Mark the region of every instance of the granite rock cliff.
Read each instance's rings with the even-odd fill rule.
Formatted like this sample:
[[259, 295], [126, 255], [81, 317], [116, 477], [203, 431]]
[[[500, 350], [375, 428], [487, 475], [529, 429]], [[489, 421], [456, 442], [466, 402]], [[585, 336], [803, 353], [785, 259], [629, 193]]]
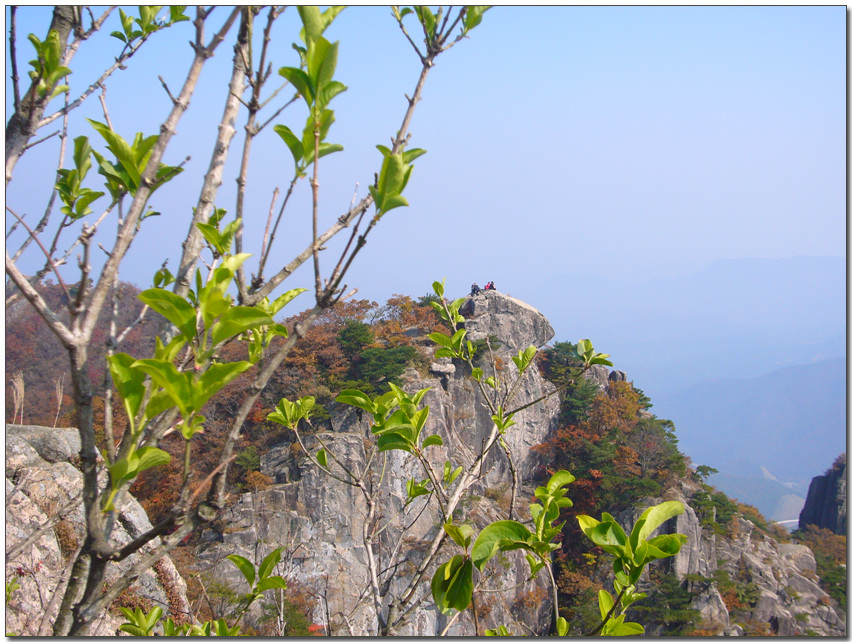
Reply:
[[[375, 633], [375, 606], [363, 597], [368, 584], [367, 554], [362, 531], [366, 506], [358, 490], [330, 479], [287, 447], [273, 449], [261, 458], [262, 472], [277, 481], [269, 490], [244, 495], [223, 519], [220, 532], [207, 532], [199, 557], [199, 568], [210, 567], [233, 551], [254, 559], [276, 546], [287, 545], [290, 582], [295, 580], [323, 598], [314, 619], [327, 625], [333, 634], [358, 635]], [[433, 466], [439, 470], [447, 459], [458, 463], [475, 451], [491, 428], [491, 413], [462, 369], [468, 366], [442, 358], [433, 360], [426, 373], [409, 368], [403, 378], [406, 392], [430, 388], [422, 403], [431, 407], [424, 434], [440, 434], [445, 445], [429, 449]], [[486, 292], [467, 301], [464, 312], [470, 339], [497, 338], [495, 354], [510, 370], [515, 368], [509, 356], [528, 345], [542, 346], [553, 337], [553, 329], [541, 313], [522, 302], [498, 292]], [[522, 556], [504, 560], [500, 578], [503, 590], [489, 594], [489, 612], [479, 631], [506, 623], [512, 630], [546, 632], [552, 617], [549, 589], [542, 576], [525, 585], [528, 568]], [[413, 502], [403, 521], [414, 525], [404, 530], [398, 521], [391, 521], [374, 546], [376, 555], [382, 555], [386, 565], [394, 569], [381, 579], [389, 584], [385, 610], [393, 596], [398, 597], [425, 554], [421, 547], [442, 519], [431, 507], [415, 520], [423, 499]], [[501, 450], [495, 447], [485, 460], [483, 474], [470, 499], [461, 506], [456, 522], [469, 520], [479, 528], [492, 521], [504, 518], [511, 491], [510, 464]], [[529, 448], [542, 442], [553, 428], [559, 400], [554, 396], [520, 413], [506, 437], [513, 455], [513, 466], [527, 479], [537, 463]], [[370, 435], [369, 422], [350, 406], [333, 407], [330, 429], [313, 436], [349, 468], [361, 470], [367, 465], [363, 438]], [[388, 517], [399, 512], [406, 501], [406, 480], [423, 477], [413, 458], [399, 451], [389, 451], [382, 509]], [[437, 611], [428, 598], [401, 633], [405, 635], [439, 635], [450, 620]], [[518, 406], [543, 396], [555, 389], [534, 369], [530, 370], [515, 400]], [[474, 635], [470, 619], [460, 618], [449, 628], [449, 635]], [[533, 487], [518, 488], [518, 509], [523, 519], [530, 518], [527, 505]], [[223, 579], [239, 580], [228, 565], [214, 566]], [[541, 597], [531, 610], [524, 599], [532, 590]], [[420, 590], [428, 593], [428, 581]]]
[[[75, 463], [79, 461], [80, 439], [76, 429], [6, 424], [5, 436], [6, 470], [6, 582], [17, 576], [20, 587], [6, 606], [6, 634], [49, 636], [62, 597], [68, 560], [82, 541], [84, 530], [84, 519], [81, 501], [82, 474]], [[129, 603], [161, 606], [166, 614], [189, 614], [185, 582], [167, 555], [140, 577], [139, 581], [125, 593]], [[111, 542], [123, 545], [152, 527], [145, 512], [135, 499], [128, 497], [119, 510]], [[124, 619], [118, 611], [107, 610], [101, 617], [93, 635], [114, 636]], [[108, 570], [107, 585], [137, 562], [138, 556], [134, 554]], [[52, 526], [40, 528], [54, 518]], [[40, 530], [40, 535], [30, 538]]]
[[[339, 635], [359, 635], [375, 633], [375, 609], [366, 599], [367, 567], [363, 535], [364, 500], [355, 489], [330, 480], [287, 446], [273, 449], [262, 457], [262, 472], [276, 480], [268, 490], [243, 495], [221, 521], [218, 530], [206, 532], [199, 556], [199, 569], [211, 569], [223, 580], [240, 582], [236, 570], [216, 562], [233, 552], [259, 559], [274, 546], [287, 545], [287, 576], [323, 597], [314, 617]], [[685, 504], [686, 512], [662, 528], [686, 534], [689, 539], [677, 556], [666, 562], [667, 569], [693, 590], [692, 605], [701, 615], [700, 629], [722, 635], [742, 635], [749, 632], [731, 614], [712, 576], [721, 569], [750, 583], [756, 599], [748, 623], [782, 635], [803, 635], [808, 631], [823, 635], [845, 635], [845, 621], [830, 605], [829, 596], [818, 586], [813, 555], [808, 547], [780, 543], [756, 530], [751, 522], [736, 516], [732, 537], [719, 535], [702, 523], [689, 501], [700, 487], [686, 479], [665, 495], [618, 517], [629, 530], [645, 506], [674, 498]], [[427, 372], [406, 371], [404, 388], [409, 392], [430, 387], [424, 401], [431, 409], [425, 434], [440, 433], [445, 446], [433, 449], [434, 466], [473, 450], [490, 428], [490, 414], [461, 370], [465, 366], [447, 359], [434, 359]], [[462, 308], [470, 340], [497, 339], [496, 357], [513, 367], [509, 356], [531, 344], [541, 346], [554, 336], [550, 324], [536, 309], [501, 293], [488, 291], [467, 300]], [[550, 623], [549, 587], [541, 579], [524, 584], [529, 569], [519, 556], [507, 557], [500, 572], [503, 590], [492, 594], [480, 630], [505, 623], [513, 631], [546, 633]], [[392, 522], [375, 545], [375, 553], [395, 551], [387, 596], [398, 595], [424, 555], [420, 547], [441, 519], [428, 509], [406, 532]], [[478, 528], [495, 519], [504, 519], [511, 477], [506, 456], [495, 448], [487, 460], [481, 486], [455, 521], [470, 521]], [[530, 448], [545, 441], [557, 423], [558, 401], [554, 396], [519, 415], [517, 424], [508, 434], [515, 465], [526, 480], [538, 464]], [[330, 428], [314, 437], [349, 466], [365, 466], [364, 436], [369, 435], [369, 422], [349, 407], [332, 408]], [[389, 452], [384, 510], [391, 515], [404, 505], [406, 480], [419, 477], [411, 458]], [[449, 621], [426, 599], [404, 631], [405, 635], [438, 635]], [[554, 390], [536, 370], [527, 378], [518, 399], [519, 405]], [[595, 365], [586, 375], [603, 391], [613, 381], [627, 381], [627, 374]], [[474, 635], [469, 618], [459, 618], [448, 630], [449, 635]], [[520, 489], [519, 498], [530, 498], [534, 485]], [[528, 519], [528, 508], [521, 501], [520, 519]], [[660, 633], [649, 626], [648, 634]]]
[[[748, 519], [735, 515], [729, 529], [723, 534], [717, 534], [701, 522], [690, 502], [700, 487], [690, 481], [682, 481], [678, 488], [670, 489], [664, 498], [650, 501], [620, 517], [625, 528], [631, 528], [645, 507], [667, 500], [678, 500], [685, 504], [685, 512], [663, 526], [665, 532], [686, 534], [688, 539], [677, 556], [662, 563], [694, 593], [691, 606], [699, 611], [701, 618], [698, 628], [723, 636], [738, 636], [757, 631], [786, 637], [813, 634], [824, 636], [837, 636], [846, 634], [845, 618], [831, 603], [829, 596], [819, 585], [814, 554], [807, 546], [780, 542], [760, 530]], [[709, 580], [719, 571], [723, 571], [743, 587], [748, 587], [751, 604], [746, 610], [731, 611], [720, 593], [718, 582]], [[646, 635], [660, 635], [662, 631], [646, 625]], [[651, 588], [646, 580], [644, 590]]]

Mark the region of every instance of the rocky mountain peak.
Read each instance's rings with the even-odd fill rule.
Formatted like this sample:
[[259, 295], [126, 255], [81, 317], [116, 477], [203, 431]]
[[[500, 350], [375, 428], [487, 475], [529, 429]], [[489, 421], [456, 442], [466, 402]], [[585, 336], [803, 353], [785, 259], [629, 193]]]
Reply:
[[467, 298], [462, 308], [462, 313], [466, 320], [465, 326], [468, 331], [468, 337], [472, 340], [480, 340], [494, 335], [508, 351], [516, 352], [532, 345], [539, 347], [543, 346], [555, 336], [552, 326], [542, 313], [528, 304], [496, 290], [488, 290]]

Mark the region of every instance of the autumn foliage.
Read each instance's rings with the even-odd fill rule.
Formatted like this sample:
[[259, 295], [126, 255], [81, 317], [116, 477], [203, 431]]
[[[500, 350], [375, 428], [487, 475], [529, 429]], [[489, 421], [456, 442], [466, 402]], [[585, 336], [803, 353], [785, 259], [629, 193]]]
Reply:
[[635, 505], [645, 497], [659, 496], [670, 482], [686, 471], [686, 463], [677, 448], [673, 423], [658, 419], [647, 411], [648, 399], [628, 381], [612, 381], [603, 391], [586, 378], [578, 378], [579, 366], [571, 343], [558, 343], [543, 352], [538, 364], [545, 376], [558, 386], [573, 380], [563, 393], [558, 428], [549, 440], [533, 449], [540, 457], [542, 479], [551, 471], [562, 469], [570, 470], [576, 478], [571, 487], [571, 498], [575, 507], [563, 511], [564, 526], [560, 550], [555, 552], [557, 580], [560, 592], [560, 603], [566, 605], [566, 612], [581, 628], [583, 619], [591, 617], [581, 608], [600, 587], [592, 578], [601, 551], [582, 536], [575, 519], [577, 513], [598, 514], [604, 511], [614, 513]]
[[[377, 391], [406, 367], [424, 362], [416, 347], [426, 343], [426, 335], [442, 328], [439, 318], [425, 300], [416, 301], [406, 295], [394, 295], [383, 305], [367, 300], [347, 300], [327, 310], [312, 324], [284, 361], [247, 417], [240, 446], [241, 454], [266, 452], [272, 445], [290, 442], [292, 434], [265, 420], [281, 397], [316, 396], [318, 403], [330, 408], [340, 390], [348, 386]], [[10, 306], [6, 318], [6, 421], [15, 422], [12, 378], [20, 371], [24, 384], [23, 414], [25, 424], [75, 426], [66, 352], [33, 309], [23, 301]], [[137, 322], [144, 305], [136, 298], [140, 290], [130, 283], [121, 283], [114, 321], [108, 309], [96, 326], [92, 364], [102, 364], [110, 336], [113, 341], [129, 326], [133, 328], [123, 337], [118, 350], [139, 357], [150, 353], [156, 337], [164, 329], [158, 316], [150, 313]], [[192, 491], [197, 490], [217, 465], [217, 455], [233, 416], [246, 394], [247, 374], [229, 383], [205, 410], [205, 431], [193, 441], [194, 477]], [[184, 440], [175, 432], [165, 438], [160, 446], [173, 456], [167, 468], [143, 472], [131, 488], [154, 523], [163, 517], [176, 500], [181, 481]], [[260, 472], [259, 458], [251, 464], [245, 456], [231, 467], [230, 478], [234, 492], [261, 490], [274, 481]], [[105, 385], [103, 369], [93, 374], [100, 384], [93, 400], [99, 446], [104, 448]], [[55, 309], [62, 309], [66, 295], [60, 286], [47, 280], [37, 288]], [[235, 341], [223, 347], [220, 359], [224, 362], [246, 359], [247, 350], [243, 342]], [[127, 421], [119, 399], [112, 399], [113, 435], [121, 436]], [[354, 347], [343, 340], [342, 333], [353, 325], [363, 329], [366, 340]], [[296, 332], [305, 312], [282, 320], [290, 332]], [[64, 377], [65, 384], [62, 397], [57, 401], [57, 381]], [[330, 415], [321, 411], [316, 414], [319, 424]]]

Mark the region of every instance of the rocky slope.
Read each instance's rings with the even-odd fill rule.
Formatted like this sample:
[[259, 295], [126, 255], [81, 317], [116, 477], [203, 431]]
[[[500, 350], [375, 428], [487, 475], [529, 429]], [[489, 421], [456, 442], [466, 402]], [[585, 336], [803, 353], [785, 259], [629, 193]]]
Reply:
[[[384, 613], [400, 595], [424, 558], [424, 544], [433, 538], [441, 516], [420, 497], [406, 507], [406, 480], [423, 478], [412, 457], [399, 451], [390, 451], [384, 468], [367, 459], [366, 437], [370, 436], [370, 422], [351, 406], [335, 405], [326, 426], [306, 439], [312, 453], [324, 446], [344, 466], [357, 472], [373, 466], [365, 480], [375, 493], [381, 529], [368, 552], [363, 525], [369, 508], [361, 491], [320, 473], [297, 448], [284, 444], [263, 454], [260, 470], [275, 482], [266, 490], [243, 494], [212, 528], [203, 533], [192, 572], [208, 574], [242, 594], [246, 582], [226, 556], [234, 552], [257, 561], [278, 545], [287, 548], [278, 572], [318, 597], [313, 619], [335, 635], [364, 635], [376, 633], [376, 607], [369, 594], [368, 554], [378, 557], [385, 572], [378, 578], [387, 594], [379, 607]], [[700, 486], [685, 479], [648, 505], [675, 498], [687, 505], [685, 513], [662, 527], [688, 536], [687, 544], [666, 566], [693, 594], [692, 606], [703, 617], [697, 628], [719, 635], [740, 635], [761, 632], [782, 635], [845, 635], [845, 620], [819, 586], [813, 554], [804, 546], [780, 543], [737, 515], [724, 531], [702, 523], [691, 503]], [[79, 488], [79, 472], [72, 466], [79, 445], [74, 431], [27, 427], [7, 427], [7, 553]], [[431, 408], [424, 434], [440, 434], [444, 445], [427, 449], [432, 466], [439, 472], [448, 459], [455, 466], [471, 456], [491, 427], [491, 415], [459, 363], [435, 358], [425, 370], [407, 369], [403, 387], [409, 392], [430, 388], [423, 401]], [[454, 515], [455, 523], [471, 522], [477, 530], [493, 520], [505, 519], [510, 498], [512, 464], [526, 480], [538, 464], [530, 447], [544, 442], [556, 425], [559, 405], [555, 396], [520, 413], [506, 437], [513, 456], [511, 464], [502, 451], [495, 448], [486, 460], [481, 480]], [[63, 562], [81, 532], [79, 517], [73, 512], [6, 565], [7, 577], [21, 568], [23, 590], [16, 593], [7, 612], [7, 632], [37, 634], [64, 569]], [[523, 555], [512, 555], [491, 562], [497, 572], [487, 585], [493, 592], [479, 593], [480, 631], [505, 623], [513, 632], [547, 633], [551, 618], [550, 588], [543, 574], [530, 584]], [[515, 368], [509, 356], [529, 345], [543, 346], [554, 334], [541, 312], [498, 292], [488, 292], [468, 301], [464, 309], [471, 340], [497, 338], [496, 358], [509, 373]], [[424, 598], [402, 634], [436, 636], [446, 628], [453, 637], [477, 633], [467, 615], [452, 622], [433, 607], [427, 582], [417, 595]], [[174, 611], [186, 610], [180, 578], [164, 582], [178, 591], [163, 590], [164, 574], [174, 572], [170, 564], [166, 571], [148, 572], [137, 593]], [[537, 371], [531, 371], [515, 400], [519, 406], [554, 390]], [[142, 510], [132, 501], [124, 511], [116, 537], [127, 538], [148, 524]], [[588, 375], [602, 389], [627, 375], [596, 365]], [[731, 585], [721, 586], [719, 572], [724, 571], [748, 599], [745, 605], [731, 602]], [[518, 518], [526, 519], [533, 486], [519, 488]], [[645, 506], [616, 517], [628, 530]], [[112, 634], [118, 622], [108, 615], [103, 622], [103, 634]], [[447, 545], [438, 561], [443, 563], [454, 551]], [[40, 575], [29, 574], [41, 563]]]
[[805, 504], [800, 514], [799, 521], [799, 529], [811, 524], [828, 529], [837, 534], [845, 535], [847, 531], [847, 483], [845, 453], [825, 474], [812, 479]]
[[[235, 569], [216, 563], [233, 551], [255, 560], [276, 546], [288, 546], [289, 578], [323, 597], [314, 618], [339, 635], [375, 634], [375, 606], [364, 598], [368, 585], [367, 555], [362, 530], [367, 506], [358, 489], [328, 478], [288, 447], [272, 450], [263, 456], [261, 472], [275, 479], [275, 485], [264, 491], [244, 495], [222, 521], [219, 532], [206, 532], [198, 569], [213, 568], [221, 579], [239, 582]], [[448, 458], [456, 465], [474, 453], [491, 428], [490, 413], [467, 377], [448, 358], [435, 359], [427, 372], [405, 371], [403, 388], [408, 392], [431, 388], [422, 401], [431, 408], [423, 434], [440, 434], [445, 445], [428, 449], [433, 467], [440, 471]], [[468, 302], [465, 313], [471, 340], [495, 337], [501, 344], [494, 354], [509, 368], [515, 368], [509, 356], [530, 345], [542, 346], [553, 337], [553, 330], [542, 314], [521, 302], [496, 292], [487, 292]], [[373, 551], [394, 569], [381, 578], [390, 585], [385, 610], [393, 596], [399, 597], [424, 555], [423, 542], [428, 542], [441, 520], [431, 505], [418, 517], [425, 501], [419, 498], [406, 511], [403, 520], [390, 520]], [[543, 577], [525, 585], [528, 566], [521, 556], [505, 560], [500, 577], [504, 590], [489, 594], [490, 611], [482, 625], [486, 629], [505, 623], [515, 630], [546, 632], [550, 619], [550, 601], [545, 597], [532, 608], [520, 608], [531, 589], [546, 597], [549, 593]], [[482, 479], [456, 516], [456, 523], [468, 520], [480, 528], [492, 520], [505, 519], [510, 491], [509, 462], [497, 447], [486, 458]], [[333, 407], [330, 428], [313, 437], [352, 470], [365, 469], [364, 437], [370, 435], [369, 421], [349, 406]], [[527, 478], [535, 464], [529, 448], [542, 442], [553, 427], [559, 404], [555, 396], [519, 414], [506, 436], [518, 473]], [[402, 510], [406, 495], [406, 481], [423, 477], [413, 458], [399, 451], [390, 451], [384, 479], [371, 478], [373, 485], [383, 484], [381, 512], [388, 518]], [[427, 599], [402, 633], [406, 635], [439, 635], [449, 622]], [[525, 380], [515, 401], [519, 406], [554, 390], [535, 370]], [[449, 635], [472, 635], [476, 633], [468, 618], [460, 618], [449, 628]], [[518, 497], [529, 498], [533, 489], [523, 488]], [[420, 590], [428, 592], [428, 581]]]
[[[677, 556], [666, 562], [667, 570], [683, 581], [694, 595], [691, 606], [699, 611], [702, 619], [696, 628], [718, 635], [731, 636], [754, 635], [802, 636], [812, 634], [823, 636], [842, 636], [846, 634], [845, 619], [840, 611], [832, 606], [830, 597], [819, 585], [813, 552], [807, 546], [780, 542], [760, 531], [752, 522], [737, 515], [724, 533], [718, 534], [702, 524], [690, 502], [699, 487], [691, 481], [683, 481], [678, 488], [672, 489], [663, 499], [651, 501], [620, 518], [630, 529], [644, 508], [664, 500], [678, 500], [685, 504], [685, 512], [662, 527], [666, 532], [686, 534], [688, 539]], [[722, 570], [734, 584], [728, 584], [727, 590], [743, 597], [743, 608], [729, 609], [720, 590], [725, 591], [714, 578]], [[661, 635], [661, 630], [646, 626], [646, 635]], [[728, 604], [734, 607], [734, 599], [728, 598]], [[646, 582], [643, 589], [650, 590], [650, 585]]]
[[[15, 577], [21, 589], [15, 591], [6, 606], [6, 635], [49, 635], [62, 595], [68, 561], [82, 541], [84, 531], [83, 510], [79, 499], [82, 487], [82, 474], [75, 465], [80, 447], [77, 430], [7, 424], [5, 433], [6, 479], [5, 571], [7, 584]], [[189, 613], [185, 583], [167, 556], [146, 572], [134, 586], [120, 597], [123, 606], [150, 608], [159, 604], [167, 614]], [[144, 511], [132, 497], [121, 506], [112, 538], [113, 543], [126, 543], [152, 527]], [[116, 608], [102, 615], [95, 635], [115, 635], [124, 618]], [[106, 576], [108, 584], [136, 562], [137, 556], [132, 556], [111, 568]], [[31, 541], [27, 541], [53, 516], [62, 517]]]
[[[222, 521], [218, 531], [206, 533], [198, 569], [210, 569], [223, 580], [239, 583], [235, 569], [216, 563], [232, 552], [258, 559], [275, 545], [288, 546], [289, 577], [323, 597], [314, 617], [339, 635], [375, 633], [375, 609], [366, 599], [367, 579], [366, 551], [361, 530], [366, 506], [356, 489], [328, 479], [288, 447], [273, 449], [262, 458], [262, 471], [276, 481], [270, 489], [244, 496]], [[689, 502], [699, 486], [686, 480], [663, 499], [678, 499], [688, 506], [685, 513], [665, 527], [685, 534], [690, 539], [668, 568], [694, 592], [693, 605], [703, 617], [698, 628], [720, 635], [743, 635], [757, 630], [787, 635], [803, 635], [809, 631], [822, 635], [845, 634], [845, 623], [829, 604], [829, 598], [818, 586], [813, 555], [805, 546], [782, 544], [756, 531], [752, 523], [737, 516], [732, 537], [720, 536], [701, 524]], [[477, 445], [490, 427], [490, 414], [456, 364], [444, 358], [433, 362], [428, 373], [406, 371], [406, 391], [432, 387], [423, 401], [432, 408], [425, 434], [440, 433], [446, 446], [435, 450], [434, 465], [438, 468], [447, 456], [454, 461]], [[552, 337], [550, 325], [540, 313], [519, 301], [491, 291], [468, 300], [463, 309], [471, 339], [496, 338], [501, 344], [497, 356], [511, 365], [509, 355], [530, 344], [540, 346]], [[545, 633], [549, 624], [549, 589], [544, 583], [523, 584], [528, 570], [520, 555], [504, 561], [502, 591], [491, 594], [483, 627], [507, 624], [510, 630]], [[428, 509], [408, 532], [392, 522], [381, 538], [375, 554], [391, 551], [400, 544], [396, 560], [401, 562], [390, 579], [390, 595], [398, 595], [422, 558], [421, 541], [432, 533], [440, 518]], [[479, 527], [491, 520], [504, 518], [510, 477], [506, 457], [498, 451], [489, 458], [482, 486], [455, 521], [469, 520]], [[509, 435], [515, 464], [527, 477], [536, 464], [529, 447], [543, 442], [554, 426], [559, 406], [553, 398], [522, 414]], [[369, 423], [349, 408], [332, 409], [331, 429], [316, 436], [349, 467], [364, 467], [363, 437], [369, 434]], [[419, 478], [410, 458], [392, 450], [387, 469], [387, 493], [383, 508], [389, 515], [403, 507], [406, 479]], [[730, 613], [713, 577], [720, 568], [752, 591], [752, 613]], [[438, 635], [448, 621], [426, 600], [404, 633], [410, 635]], [[537, 398], [553, 388], [536, 373], [525, 384], [518, 403]], [[625, 380], [626, 374], [596, 366], [587, 374], [603, 390], [612, 380]], [[450, 635], [474, 635], [469, 618], [459, 618], [449, 630]], [[623, 518], [628, 525], [642, 512], [644, 505]], [[530, 497], [532, 487], [523, 489], [519, 496]]]

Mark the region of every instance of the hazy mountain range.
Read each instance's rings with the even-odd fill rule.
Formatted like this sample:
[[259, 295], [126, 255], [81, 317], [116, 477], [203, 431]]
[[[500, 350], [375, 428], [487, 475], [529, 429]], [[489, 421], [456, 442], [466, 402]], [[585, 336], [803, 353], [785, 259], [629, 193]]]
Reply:
[[561, 293], [533, 302], [551, 319], [559, 341], [590, 337], [597, 349], [611, 354], [614, 365], [651, 398], [655, 415], [674, 420], [682, 451], [699, 464], [711, 465], [721, 472], [708, 481], [737, 499], [756, 505], [768, 516], [782, 520], [798, 514], [811, 477], [822, 473], [846, 447], [846, 259], [834, 257], [797, 257], [785, 259], [743, 259], [718, 261], [690, 276], [631, 281], [578, 275], [558, 275], [543, 284], [549, 292]]
[[[711, 465], [722, 473], [710, 478], [710, 483], [741, 500], [755, 505], [771, 518], [793, 520], [801, 509], [811, 478], [824, 472], [846, 447], [846, 358], [838, 358], [780, 369], [756, 378], [706, 381], [677, 392], [660, 395], [653, 399], [656, 415], [674, 420], [681, 451], [692, 456], [695, 463]], [[799, 503], [789, 495], [801, 497]]]

